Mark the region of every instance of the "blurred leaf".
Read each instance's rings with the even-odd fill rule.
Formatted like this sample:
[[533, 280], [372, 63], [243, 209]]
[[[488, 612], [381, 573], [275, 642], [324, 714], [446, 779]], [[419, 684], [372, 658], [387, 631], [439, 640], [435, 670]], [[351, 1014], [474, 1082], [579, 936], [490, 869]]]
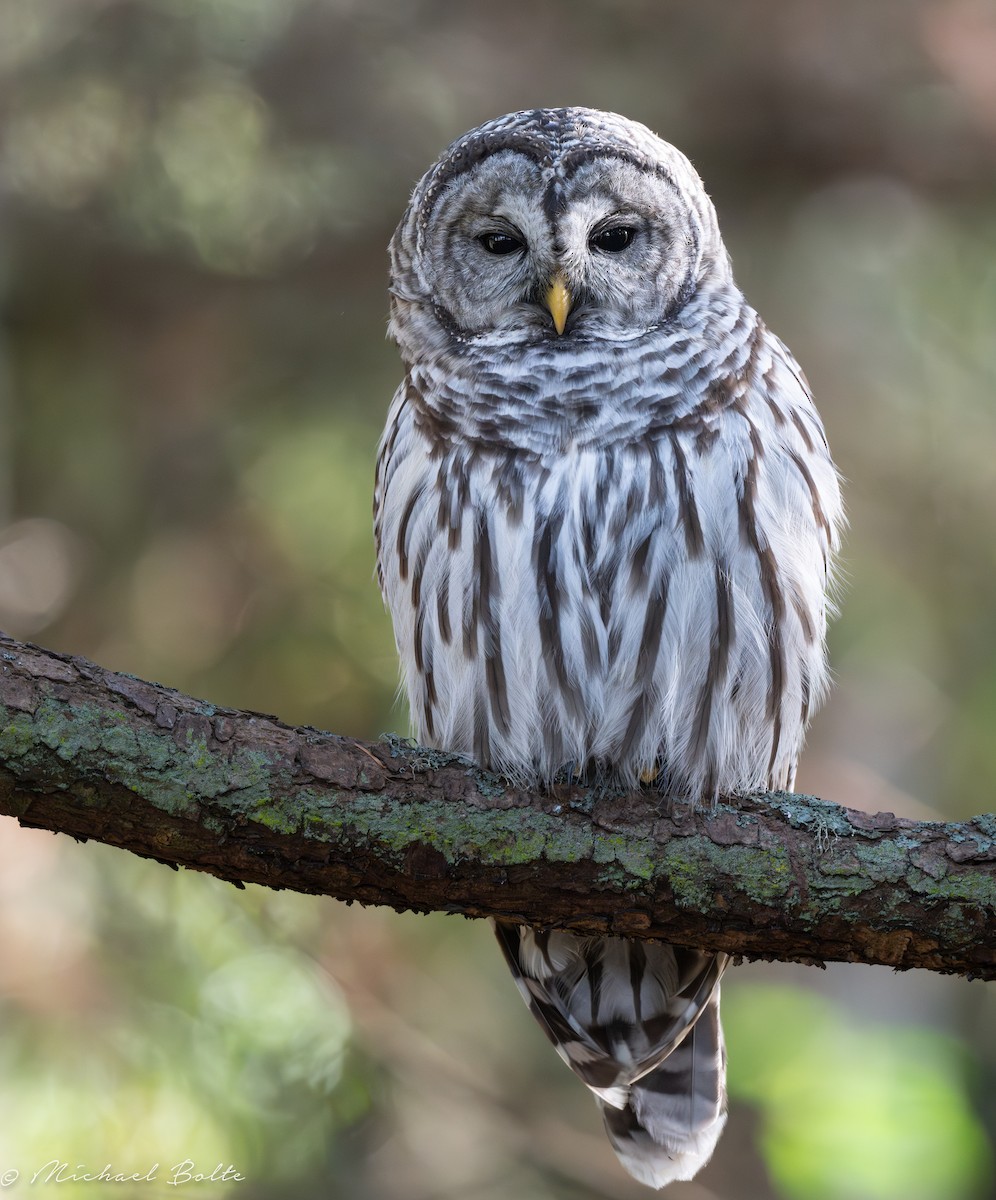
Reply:
[[986, 1138], [964, 1097], [965, 1054], [953, 1039], [921, 1028], [850, 1026], [837, 1008], [816, 994], [783, 987], [750, 986], [731, 990], [724, 1003], [724, 1020], [730, 1052], [729, 1090], [759, 1106], [763, 1114], [762, 1138], [771, 1171], [785, 1196], [819, 1200], [950, 1200], [983, 1195], [991, 1164]]

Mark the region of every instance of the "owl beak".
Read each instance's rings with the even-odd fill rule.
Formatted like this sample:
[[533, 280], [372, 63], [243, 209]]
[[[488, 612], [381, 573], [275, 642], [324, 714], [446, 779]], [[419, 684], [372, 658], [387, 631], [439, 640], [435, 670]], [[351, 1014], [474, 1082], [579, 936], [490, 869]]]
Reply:
[[558, 335], [562, 335], [572, 306], [572, 298], [562, 273], [558, 271], [553, 276], [550, 286], [545, 295], [545, 304], [552, 316], [554, 325]]

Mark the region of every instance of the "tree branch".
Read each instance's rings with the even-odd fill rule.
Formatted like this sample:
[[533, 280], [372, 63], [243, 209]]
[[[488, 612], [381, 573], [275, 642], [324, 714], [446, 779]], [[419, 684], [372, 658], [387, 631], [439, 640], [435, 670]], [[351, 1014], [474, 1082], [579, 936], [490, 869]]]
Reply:
[[28, 825], [101, 841], [168, 864], [208, 871], [218, 877], [418, 911], [440, 910], [584, 931], [663, 939], [747, 956], [806, 962], [859, 961], [996, 978], [996, 816], [980, 816], [962, 824], [918, 822], [850, 810], [810, 797], [778, 793], [739, 799], [711, 807], [663, 806], [650, 789], [619, 797], [573, 785], [533, 795], [451, 756], [389, 739], [375, 745], [281, 723], [277, 718], [226, 709], [0, 635], [0, 810]]

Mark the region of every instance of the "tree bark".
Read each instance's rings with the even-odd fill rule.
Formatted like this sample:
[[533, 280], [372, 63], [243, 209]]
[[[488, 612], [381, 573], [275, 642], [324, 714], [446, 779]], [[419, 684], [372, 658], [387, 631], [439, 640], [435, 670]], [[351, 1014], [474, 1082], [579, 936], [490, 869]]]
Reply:
[[587, 932], [662, 939], [751, 957], [805, 962], [856, 961], [996, 978], [996, 816], [942, 824], [866, 814], [807, 796], [778, 793], [732, 799], [713, 806], [663, 805], [650, 787], [626, 795], [571, 784], [534, 794], [452, 756], [390, 738], [371, 744], [280, 722], [274, 717], [225, 709], [90, 663], [0, 637], [0, 811], [27, 825], [98, 840], [171, 865], [206, 871], [234, 883], [250, 882], [419, 912], [438, 910]]

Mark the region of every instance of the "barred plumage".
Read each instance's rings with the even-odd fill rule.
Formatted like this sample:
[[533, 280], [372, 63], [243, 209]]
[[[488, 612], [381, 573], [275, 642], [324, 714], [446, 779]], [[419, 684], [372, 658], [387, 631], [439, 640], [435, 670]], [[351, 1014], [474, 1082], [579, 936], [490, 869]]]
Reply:
[[[804, 376], [736, 288], [711, 203], [687, 159], [640, 125], [590, 109], [559, 109], [510, 114], [465, 135], [425, 174], [392, 241], [391, 327], [408, 372], [391, 408], [378, 459], [375, 510], [379, 579], [392, 616], [417, 737], [528, 783], [550, 783], [560, 772], [591, 766], [629, 786], [651, 776], [664, 797], [708, 802], [721, 795], [791, 786], [807, 720], [828, 685], [824, 651], [828, 584], [842, 515], [837, 478]], [[562, 1056], [599, 1099], [610, 1138], [628, 1170], [652, 1187], [690, 1176], [709, 1158], [725, 1119], [724, 1051], [717, 1010], [725, 956], [684, 949], [498, 925], [498, 937], [521, 992]]]

